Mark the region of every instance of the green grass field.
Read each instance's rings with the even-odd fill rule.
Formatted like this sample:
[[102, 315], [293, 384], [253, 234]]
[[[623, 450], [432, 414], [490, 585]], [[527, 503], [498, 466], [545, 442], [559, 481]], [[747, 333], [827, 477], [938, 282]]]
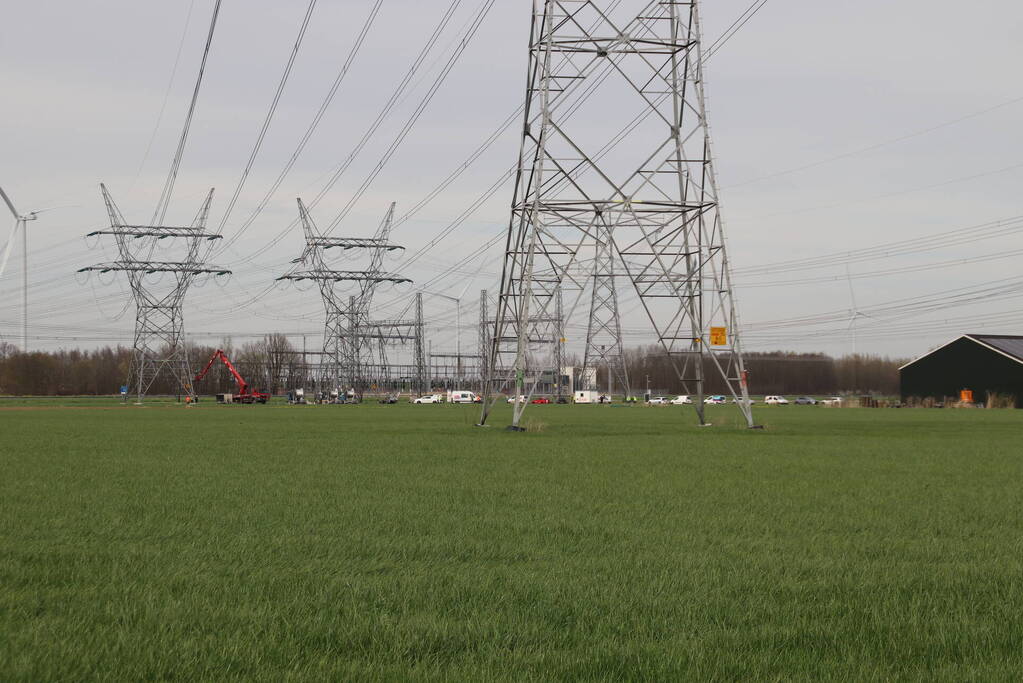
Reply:
[[1023, 670], [1023, 411], [831, 409], [795, 406], [758, 408], [765, 431], [740, 430], [734, 408], [712, 408], [713, 428], [696, 428], [691, 411], [677, 407], [535, 406], [527, 410], [528, 434], [504, 432], [510, 410], [501, 405], [492, 428], [475, 428], [476, 407], [443, 405], [122, 407], [108, 400], [103, 408], [0, 409], [0, 680], [259, 679], [818, 679], [1018, 680]]

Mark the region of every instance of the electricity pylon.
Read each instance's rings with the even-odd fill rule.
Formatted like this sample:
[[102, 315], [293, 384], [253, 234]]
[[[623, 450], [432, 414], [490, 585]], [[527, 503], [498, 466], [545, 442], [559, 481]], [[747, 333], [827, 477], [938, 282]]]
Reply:
[[[394, 211], [393, 202], [373, 238], [328, 237], [319, 231], [302, 200], [297, 199], [298, 208], [305, 239], [302, 256], [295, 260], [296, 267], [276, 280], [281, 281], [315, 281], [319, 287], [325, 310], [325, 321], [321, 377], [338, 395], [344, 387], [352, 387], [361, 396], [366, 381], [364, 367], [375, 361], [371, 356], [374, 346], [378, 352], [381, 365], [385, 373], [387, 366], [384, 344], [393, 340], [416, 342], [416, 363], [423, 364], [416, 335], [422, 336], [422, 321], [370, 321], [369, 314], [373, 293], [380, 282], [407, 283], [412, 280], [382, 270], [384, 253], [404, 248], [388, 242]], [[348, 250], [355, 249], [370, 251], [369, 267], [364, 270], [336, 270], [329, 265], [325, 251], [332, 249]], [[349, 295], [339, 290], [338, 284], [355, 285], [355, 294]]]
[[[128, 385], [133, 388], [140, 403], [161, 373], [168, 372], [185, 396], [194, 398], [193, 378], [184, 341], [184, 327], [182, 309], [184, 296], [196, 277], [203, 274], [226, 275], [232, 271], [206, 265], [202, 245], [218, 239], [222, 235], [206, 232], [205, 227], [213, 195], [210, 190], [190, 226], [184, 227], [127, 224], [104, 184], [100, 184], [110, 223], [110, 228], [91, 232], [89, 236], [114, 235], [119, 260], [82, 268], [79, 272], [123, 272], [127, 275], [137, 309], [135, 329], [133, 362]], [[173, 261], [159, 261], [151, 259], [157, 244], [166, 245], [165, 240], [171, 241], [181, 259]]]
[[596, 239], [589, 317], [583, 363], [583, 380], [588, 390], [599, 390], [596, 385], [597, 371], [602, 366], [607, 370], [607, 392], [609, 399], [614, 394], [616, 379], [627, 398], [631, 393], [624, 353], [616, 287], [614, 254], [609, 235], [597, 234]]
[[[530, 395], [537, 378], [536, 364], [553, 338], [551, 326], [554, 292], [582, 251], [607, 241], [613, 265], [611, 287], [619, 280], [629, 282], [687, 392], [694, 394], [698, 421], [704, 425], [705, 364], [733, 397], [748, 426], [753, 426], [720, 216], [705, 109], [697, 3], [656, 0], [642, 3], [637, 14], [619, 18], [621, 11], [590, 0], [547, 0], [534, 4], [523, 135], [490, 356], [481, 425], [485, 423], [499, 390], [514, 385], [514, 395]], [[528, 401], [515, 403], [511, 429], [518, 429]], [[616, 118], [627, 125], [621, 133], [617, 132]], [[627, 104], [640, 108], [638, 116]]]

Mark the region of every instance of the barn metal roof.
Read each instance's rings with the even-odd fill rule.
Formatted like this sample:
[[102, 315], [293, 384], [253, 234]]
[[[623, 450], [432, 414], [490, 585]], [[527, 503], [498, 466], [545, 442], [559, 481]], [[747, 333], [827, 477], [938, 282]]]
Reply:
[[1023, 336], [1001, 335], [983, 335], [971, 334], [967, 336], [985, 345], [989, 346], [1023, 363]]
[[969, 339], [974, 342], [987, 347], [1022, 364], [1023, 364], [1023, 336], [1013, 335], [964, 334], [940, 346], [925, 353], [900, 367], [899, 371], [947, 346], [961, 339]]

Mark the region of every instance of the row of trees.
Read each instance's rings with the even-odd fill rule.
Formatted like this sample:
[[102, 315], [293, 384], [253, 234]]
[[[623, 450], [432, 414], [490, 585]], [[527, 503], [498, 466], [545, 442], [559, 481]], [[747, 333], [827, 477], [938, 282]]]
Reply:
[[[120, 346], [88, 350], [68, 350], [22, 353], [10, 344], [0, 343], [0, 395], [115, 395], [128, 378], [132, 362], [132, 349]], [[237, 347], [227, 338], [220, 346], [251, 387], [276, 393], [286, 390], [295, 382], [303, 382], [308, 369], [302, 357], [284, 335], [273, 334]], [[194, 385], [199, 394], [230, 392], [236, 389], [236, 384], [226, 367], [218, 361], [203, 380]], [[192, 374], [198, 374], [206, 365], [218, 347], [198, 345], [189, 346], [187, 352]], [[162, 373], [149, 392], [155, 394], [173, 394], [180, 391], [169, 375]]]
[[[844, 393], [886, 395], [897, 395], [899, 391], [899, 367], [904, 361], [875, 355], [853, 354], [836, 358], [822, 353], [779, 352], [749, 352], [744, 356], [750, 391], [754, 394], [833, 394]], [[658, 346], [650, 346], [627, 351], [626, 360], [630, 381], [634, 393], [642, 393], [648, 385], [652, 392], [660, 394], [686, 393], [671, 361]], [[705, 359], [704, 366], [706, 393], [727, 393], [719, 373], [710, 359]], [[600, 381], [603, 387], [603, 372]]]
[[[898, 367], [903, 361], [877, 356], [857, 354], [836, 358], [823, 354], [774, 353], [747, 353], [746, 358], [750, 390], [753, 394], [823, 394], [844, 393], [894, 395], [899, 393]], [[115, 394], [128, 377], [132, 358], [131, 348], [107, 347], [89, 351], [75, 350], [22, 353], [11, 345], [0, 343], [0, 395], [92, 395]], [[227, 338], [220, 346], [252, 387], [277, 394], [297, 386], [308, 386], [310, 368], [284, 335], [273, 334], [237, 347]], [[626, 359], [633, 392], [640, 393], [648, 386], [656, 394], [685, 393], [673, 365], [658, 346], [629, 349]], [[201, 394], [231, 392], [236, 386], [226, 368], [219, 361], [195, 388]], [[203, 369], [217, 348], [210, 346], [190, 346], [188, 352], [193, 375]], [[708, 359], [705, 363], [706, 393], [724, 393], [725, 389], [714, 366]], [[174, 394], [179, 389], [165, 375], [152, 387], [151, 394]], [[604, 372], [599, 372], [599, 386], [605, 386]]]

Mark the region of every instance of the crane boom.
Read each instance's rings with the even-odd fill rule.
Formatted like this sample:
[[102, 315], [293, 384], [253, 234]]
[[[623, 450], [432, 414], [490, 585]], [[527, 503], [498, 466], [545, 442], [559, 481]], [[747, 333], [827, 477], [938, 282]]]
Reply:
[[203, 379], [218, 359], [226, 366], [238, 386], [238, 399], [242, 402], [248, 402], [257, 401], [263, 403], [267, 401], [270, 395], [257, 392], [251, 392], [250, 387], [231, 362], [223, 350], [217, 349], [203, 370], [195, 376], [195, 381], [197, 382]]

